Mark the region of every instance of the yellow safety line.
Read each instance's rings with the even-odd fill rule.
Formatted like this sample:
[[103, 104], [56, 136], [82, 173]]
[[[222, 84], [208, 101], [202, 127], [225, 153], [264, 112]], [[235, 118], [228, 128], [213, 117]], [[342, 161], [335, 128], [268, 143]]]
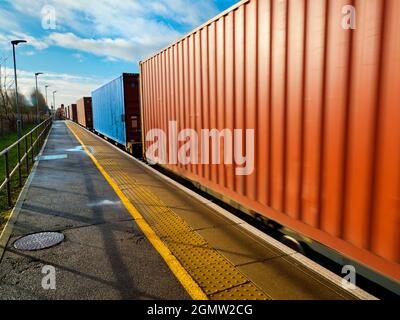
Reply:
[[98, 161], [89, 151], [83, 142], [71, 128], [67, 123], [67, 126], [72, 133], [82, 146], [87, 154], [92, 160], [98, 169], [119, 197], [126, 208], [147, 238], [164, 260], [170, 269], [194, 301], [195, 300], [208, 300], [208, 297], [171, 252], [156, 234], [136, 208], [132, 204], [112, 178], [104, 169]]

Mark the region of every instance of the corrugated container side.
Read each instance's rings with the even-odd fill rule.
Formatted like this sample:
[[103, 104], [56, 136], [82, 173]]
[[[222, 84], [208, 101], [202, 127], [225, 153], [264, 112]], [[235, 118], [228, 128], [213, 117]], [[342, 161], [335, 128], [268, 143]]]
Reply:
[[123, 75], [98, 89], [92, 92], [92, 100], [94, 127], [96, 131], [123, 145], [126, 145], [125, 111], [124, 87], [123, 80]]
[[71, 120], [72, 120], [72, 107], [70, 104], [68, 107], [68, 119]]
[[77, 117], [78, 121], [77, 123], [85, 127], [86, 127], [85, 110], [84, 102], [84, 98], [82, 98], [78, 100], [76, 104], [77, 104]]
[[[168, 121], [178, 120], [178, 132], [186, 128], [195, 129], [200, 137], [200, 129], [254, 129], [256, 133], [255, 150], [255, 171], [250, 176], [236, 176], [232, 165], [172, 164], [166, 166], [176, 173], [198, 183], [209, 191], [277, 221], [395, 280], [400, 281], [400, 124], [400, 0], [351, 1], [356, 11], [356, 30], [344, 29], [341, 23], [346, 20], [342, 10], [350, 2], [345, 0], [286, 1], [282, 0], [248, 0], [240, 3], [166, 49], [141, 63], [144, 136], [152, 129], [162, 129], [168, 133]], [[145, 142], [145, 150], [149, 148], [151, 142]]]
[[140, 85], [139, 74], [123, 74], [124, 82], [125, 104], [125, 120], [126, 126], [127, 146], [126, 144], [127, 150], [137, 157], [141, 157], [142, 153], [142, 140], [141, 119], [140, 96]]
[[92, 98], [90, 97], [84, 97], [77, 101], [77, 119], [79, 124], [89, 129], [93, 129], [93, 123], [92, 102]]
[[70, 109], [70, 114], [71, 120], [77, 123], [78, 123], [78, 119], [77, 106], [76, 104], [71, 104]]
[[142, 146], [140, 113], [139, 78], [139, 74], [125, 74], [120, 77], [103, 86], [92, 93], [92, 103], [94, 124], [94, 129], [105, 136], [125, 146], [127, 150], [137, 156], [141, 154]]

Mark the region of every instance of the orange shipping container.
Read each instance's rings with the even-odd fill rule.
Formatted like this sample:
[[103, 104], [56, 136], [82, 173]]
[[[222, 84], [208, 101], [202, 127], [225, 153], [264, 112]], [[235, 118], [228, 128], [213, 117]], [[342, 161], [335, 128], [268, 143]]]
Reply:
[[92, 102], [92, 98], [90, 97], [84, 97], [77, 101], [77, 122], [84, 127], [85, 127], [89, 129], [93, 129], [93, 123]]
[[[247, 0], [239, 3], [167, 48], [141, 63], [141, 88], [143, 115], [144, 137], [153, 129], [158, 128], [168, 132], [169, 121], [177, 121], [177, 132], [187, 128], [194, 129], [199, 136], [201, 129], [255, 129], [255, 170], [249, 176], [237, 176], [233, 165], [181, 164], [175, 161], [165, 165], [168, 169], [197, 183], [211, 192], [277, 221], [396, 281], [400, 280], [400, 60], [400, 1], [396, 0], [328, 0]], [[176, 144], [167, 134], [167, 147]], [[148, 151], [153, 142], [147, 141], [144, 149]]]

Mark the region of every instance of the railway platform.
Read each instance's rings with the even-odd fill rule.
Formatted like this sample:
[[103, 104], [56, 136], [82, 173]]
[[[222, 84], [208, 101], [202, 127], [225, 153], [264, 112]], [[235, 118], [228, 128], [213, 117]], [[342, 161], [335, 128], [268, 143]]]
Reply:
[[[359, 289], [350, 290], [342, 287], [340, 278], [252, 227], [237, 217], [168, 178], [75, 123], [59, 121], [54, 123], [47, 142], [13, 212], [11, 219], [0, 239], [0, 299], [101, 299], [210, 300], [239, 299], [286, 300], [293, 299], [330, 300], [375, 299], [371, 295]], [[41, 232], [59, 232], [65, 237], [57, 246], [37, 251], [26, 251], [15, 248], [15, 242], [22, 237]], [[43, 288], [44, 269], [47, 265], [53, 268], [56, 288]]]

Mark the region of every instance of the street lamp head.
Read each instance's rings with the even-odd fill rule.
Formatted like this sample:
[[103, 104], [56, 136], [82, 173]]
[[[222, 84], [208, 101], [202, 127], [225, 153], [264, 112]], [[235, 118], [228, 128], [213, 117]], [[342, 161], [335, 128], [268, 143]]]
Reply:
[[21, 115], [19, 106], [18, 93], [17, 77], [16, 58], [16, 51], [15, 47], [19, 44], [28, 42], [25, 40], [15, 40], [11, 41], [12, 46], [14, 66], [15, 88], [16, 109], [17, 115], [17, 130], [18, 138], [21, 138], [22, 133], [21, 132]]
[[35, 76], [43, 75], [43, 73], [39, 72], [34, 74], [36, 75]]
[[27, 43], [27, 41], [25, 40], [15, 40], [11, 41], [11, 44], [16, 46], [21, 43]]
[[51, 85], [46, 85], [45, 88], [49, 88], [50, 86]]

